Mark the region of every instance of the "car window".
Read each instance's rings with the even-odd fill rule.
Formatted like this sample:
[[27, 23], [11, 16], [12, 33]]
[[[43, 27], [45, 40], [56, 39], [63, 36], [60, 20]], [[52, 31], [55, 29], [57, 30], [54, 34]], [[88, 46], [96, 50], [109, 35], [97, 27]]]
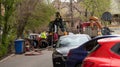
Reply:
[[72, 37], [68, 37], [60, 39], [59, 40], [57, 44], [57, 47], [64, 47], [73, 46], [77, 46], [82, 44], [89, 40], [87, 37], [83, 36], [84, 37], [74, 36], [70, 36]]
[[100, 45], [98, 43], [97, 45], [93, 47], [93, 49], [89, 52], [91, 53], [95, 51], [100, 48]]
[[113, 52], [119, 55], [120, 55], [120, 43], [116, 43], [111, 49]]
[[97, 40], [93, 40], [95, 41], [91, 41], [85, 44], [84, 47], [87, 51], [91, 51], [98, 43], [97, 44]]

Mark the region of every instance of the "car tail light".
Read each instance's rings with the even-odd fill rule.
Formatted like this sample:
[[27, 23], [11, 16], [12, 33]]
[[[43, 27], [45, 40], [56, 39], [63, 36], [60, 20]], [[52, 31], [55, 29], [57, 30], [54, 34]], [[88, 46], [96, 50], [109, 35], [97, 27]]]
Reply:
[[93, 62], [85, 61], [82, 66], [83, 67], [93, 67], [94, 63]]

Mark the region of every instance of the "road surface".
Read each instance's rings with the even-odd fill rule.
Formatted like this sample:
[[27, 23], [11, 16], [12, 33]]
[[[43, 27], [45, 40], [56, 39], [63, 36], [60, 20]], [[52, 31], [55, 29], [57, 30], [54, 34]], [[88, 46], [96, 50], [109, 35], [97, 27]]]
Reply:
[[0, 63], [0, 67], [53, 67], [52, 64], [52, 58], [51, 54], [52, 56], [52, 51], [44, 50], [43, 50], [41, 55], [36, 55], [32, 56], [34, 55], [30, 56], [25, 56], [24, 54], [20, 55], [15, 55], [1, 62]]

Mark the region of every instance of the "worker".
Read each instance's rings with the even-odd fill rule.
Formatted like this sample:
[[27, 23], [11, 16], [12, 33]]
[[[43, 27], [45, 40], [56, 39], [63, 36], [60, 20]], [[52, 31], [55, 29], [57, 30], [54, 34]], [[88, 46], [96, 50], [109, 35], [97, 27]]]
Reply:
[[[98, 17], [92, 16], [89, 18], [89, 21], [90, 21], [90, 26], [92, 30], [96, 37], [97, 35], [101, 35], [101, 29], [102, 29], [102, 26], [99, 20]], [[97, 33], [95, 34], [95, 33]], [[96, 35], [96, 34], [98, 34]]]
[[[51, 38], [51, 40], [49, 40], [49, 45], [51, 43], [51, 46], [53, 44], [56, 43], [59, 37], [58, 31], [60, 27], [61, 31], [65, 33], [65, 28], [63, 23], [63, 20], [59, 12], [56, 12], [56, 14], [55, 14], [55, 19], [53, 19], [54, 17], [53, 16], [51, 17], [51, 22], [49, 23], [49, 36], [48, 35], [49, 39]], [[51, 41], [53, 41], [51, 42]], [[55, 42], [54, 42], [55, 41]]]
[[90, 25], [92, 29], [97, 29], [93, 27], [97, 27], [98, 30], [102, 29], [102, 26], [100, 22], [99, 21], [98, 17], [92, 16], [88, 19], [90, 20]]
[[53, 19], [53, 15], [51, 18], [51, 22], [49, 24], [49, 33], [52, 32], [56, 33], [54, 32], [58, 33], [58, 26], [60, 28], [62, 32], [65, 32], [65, 28], [63, 22], [63, 20], [59, 12], [56, 12], [56, 13], [55, 17], [56, 16], [54, 21]]
[[42, 39], [46, 39], [47, 37], [46, 32], [45, 31], [41, 33], [41, 37]]

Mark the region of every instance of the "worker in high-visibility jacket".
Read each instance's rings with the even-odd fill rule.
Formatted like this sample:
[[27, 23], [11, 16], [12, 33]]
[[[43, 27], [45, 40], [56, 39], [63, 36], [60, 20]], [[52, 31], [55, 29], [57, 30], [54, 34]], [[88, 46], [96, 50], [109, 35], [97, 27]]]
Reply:
[[46, 39], [47, 37], [45, 30], [44, 32], [42, 32], [40, 37], [43, 39]]
[[44, 32], [42, 32], [40, 36], [41, 36], [40, 39], [41, 37], [40, 46], [43, 48], [45, 48], [49, 46], [47, 39], [47, 34], [44, 30]]

